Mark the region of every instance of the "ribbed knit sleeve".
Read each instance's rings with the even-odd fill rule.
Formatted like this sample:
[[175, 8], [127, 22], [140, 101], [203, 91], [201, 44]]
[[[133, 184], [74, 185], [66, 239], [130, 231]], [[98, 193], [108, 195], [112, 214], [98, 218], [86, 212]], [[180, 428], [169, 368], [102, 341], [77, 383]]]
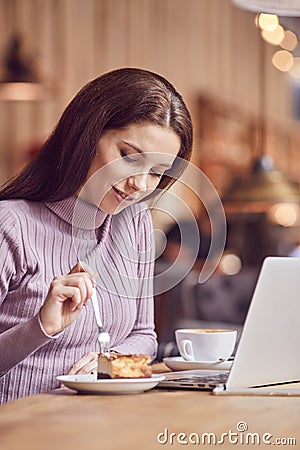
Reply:
[[42, 331], [39, 324], [38, 316], [37, 315], [32, 318], [12, 328], [1, 334], [0, 339], [0, 350], [1, 354], [0, 363], [0, 378], [15, 366], [25, 359], [28, 356], [33, 353], [39, 348], [48, 342], [51, 338], [46, 336]]
[[51, 339], [43, 333], [40, 326], [37, 314], [30, 318], [22, 318], [19, 323], [12, 325], [8, 322], [12, 319], [8, 311], [16, 309], [13, 303], [10, 309], [9, 300], [7, 297], [8, 290], [16, 289], [19, 282], [26, 272], [26, 261], [22, 251], [23, 245], [19, 225], [19, 218], [8, 209], [1, 205], [0, 212], [0, 256], [1, 260], [0, 269], [0, 307], [5, 301], [7, 304], [6, 314], [1, 307], [0, 354], [0, 378], [16, 365]]
[[137, 312], [135, 324], [131, 332], [122, 344], [115, 346], [114, 349], [121, 353], [142, 353], [149, 354], [154, 360], [157, 350], [157, 345], [156, 334], [154, 330], [154, 315], [153, 292], [153, 277], [154, 271], [155, 249], [153, 234], [153, 228], [151, 214], [147, 208], [139, 218], [139, 223], [136, 224], [137, 228], [137, 243], [139, 258], [138, 274], [139, 278], [139, 292], [137, 298]]

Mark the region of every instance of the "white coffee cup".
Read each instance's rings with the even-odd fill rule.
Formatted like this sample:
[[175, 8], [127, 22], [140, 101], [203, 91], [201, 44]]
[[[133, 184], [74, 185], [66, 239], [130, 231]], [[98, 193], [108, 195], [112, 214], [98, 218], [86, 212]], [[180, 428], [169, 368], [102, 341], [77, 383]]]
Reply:
[[232, 353], [236, 342], [237, 334], [237, 330], [227, 329], [177, 329], [175, 332], [177, 346], [182, 357], [188, 361], [199, 361], [203, 362], [205, 361], [210, 362], [215, 361], [228, 360]]

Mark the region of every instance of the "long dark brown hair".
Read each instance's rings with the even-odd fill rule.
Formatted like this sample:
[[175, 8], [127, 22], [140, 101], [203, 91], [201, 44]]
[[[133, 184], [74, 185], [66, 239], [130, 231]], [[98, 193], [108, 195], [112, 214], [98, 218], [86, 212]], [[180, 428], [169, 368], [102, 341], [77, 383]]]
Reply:
[[158, 74], [145, 70], [134, 68], [122, 68], [107, 73], [95, 79], [82, 88], [66, 108], [52, 133], [37, 154], [21, 172], [6, 182], [0, 191], [0, 200], [21, 198], [33, 201], [58, 201], [73, 195], [79, 190], [86, 180], [89, 168], [97, 150], [99, 140], [103, 132], [109, 129], [120, 129], [135, 123], [147, 122], [172, 129], [180, 137], [181, 147], [173, 166], [161, 179], [158, 188], [163, 189], [169, 187], [184, 168], [182, 162], [189, 161], [191, 156], [192, 142], [192, 124], [190, 114], [181, 96], [169, 82]]

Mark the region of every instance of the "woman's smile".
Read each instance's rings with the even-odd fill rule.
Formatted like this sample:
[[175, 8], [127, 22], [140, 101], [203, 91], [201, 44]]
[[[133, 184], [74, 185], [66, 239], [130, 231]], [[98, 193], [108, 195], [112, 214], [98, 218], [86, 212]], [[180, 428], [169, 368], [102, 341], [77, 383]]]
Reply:
[[129, 202], [131, 202], [136, 199], [136, 196], [135, 196], [128, 194], [127, 194], [120, 190], [115, 186], [112, 186], [112, 190], [118, 202], [121, 203], [125, 200]]

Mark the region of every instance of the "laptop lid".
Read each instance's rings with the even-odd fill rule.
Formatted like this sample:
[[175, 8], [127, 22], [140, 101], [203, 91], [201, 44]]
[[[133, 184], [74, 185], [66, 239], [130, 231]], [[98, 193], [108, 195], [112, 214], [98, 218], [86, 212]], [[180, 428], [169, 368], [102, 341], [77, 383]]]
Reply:
[[263, 263], [244, 326], [242, 334], [232, 367], [226, 385], [227, 391], [245, 388], [300, 380], [300, 360], [299, 356], [300, 334], [300, 258], [278, 257], [267, 257]]

